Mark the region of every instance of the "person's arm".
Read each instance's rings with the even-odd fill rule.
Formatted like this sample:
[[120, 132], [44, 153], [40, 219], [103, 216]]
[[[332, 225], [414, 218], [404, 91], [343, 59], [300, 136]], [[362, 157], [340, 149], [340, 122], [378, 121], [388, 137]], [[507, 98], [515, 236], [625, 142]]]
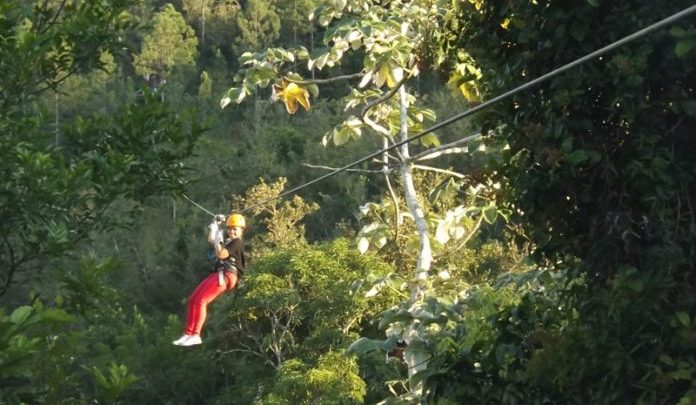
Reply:
[[225, 218], [221, 215], [216, 215], [212, 223], [209, 225], [208, 242], [215, 248], [216, 256], [220, 256], [218, 254], [221, 248], [221, 244], [223, 240], [222, 230], [220, 229], [220, 225], [224, 222]]
[[216, 248], [216, 256], [220, 259], [224, 260], [229, 258], [235, 266], [239, 266], [243, 259], [242, 260], [243, 255], [241, 239], [235, 239], [230, 241], [225, 245], [221, 244], [219, 249]]

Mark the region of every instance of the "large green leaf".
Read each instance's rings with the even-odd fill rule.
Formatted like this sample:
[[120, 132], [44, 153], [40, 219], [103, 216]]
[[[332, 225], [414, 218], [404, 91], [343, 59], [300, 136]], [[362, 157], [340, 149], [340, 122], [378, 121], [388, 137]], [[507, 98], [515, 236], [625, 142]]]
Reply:
[[386, 339], [371, 339], [363, 337], [360, 338], [349, 346], [347, 350], [348, 353], [367, 354], [375, 351], [388, 352], [392, 350], [397, 346], [398, 338], [394, 336], [392, 336]]

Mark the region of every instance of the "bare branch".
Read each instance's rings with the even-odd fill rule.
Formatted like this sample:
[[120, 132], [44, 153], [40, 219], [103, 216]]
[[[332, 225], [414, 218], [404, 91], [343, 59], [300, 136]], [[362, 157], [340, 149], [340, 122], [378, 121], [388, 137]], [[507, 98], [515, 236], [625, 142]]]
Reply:
[[[400, 227], [399, 220], [400, 216], [399, 203], [398, 199], [394, 191], [389, 178], [388, 169], [388, 163], [389, 155], [385, 152], [383, 155], [383, 169], [388, 190], [390, 196], [394, 205], [395, 211], [395, 233], [394, 240], [397, 241], [398, 239]], [[387, 143], [388, 145], [388, 141], [385, 137], [383, 140], [383, 145], [386, 149]]]
[[339, 81], [346, 80], [350, 80], [361, 76], [365, 73], [363, 72], [356, 73], [328, 78], [324, 79], [298, 80], [286, 77], [283, 77], [286, 81], [297, 84], [305, 85], [310, 84], [324, 84]]
[[[383, 173], [383, 170], [363, 169], [346, 169], [345, 171], [355, 172], [366, 173], [375, 174], [379, 174]], [[338, 168], [328, 167], [330, 166], [315, 165], [307, 163], [303, 163], [303, 166], [307, 166], [305, 167], [320, 169], [332, 171], [338, 170]]]
[[[387, 151], [383, 154], [386, 155], [388, 159], [390, 159], [394, 161], [394, 162], [401, 163], [401, 161], [398, 157], [390, 155]], [[381, 164], [383, 162], [375, 158], [374, 160], [373, 158], [373, 162]]]
[[391, 89], [380, 97], [368, 103], [361, 111], [360, 117], [363, 119], [369, 110], [379, 104], [383, 103], [396, 94], [398, 90], [399, 90], [409, 77], [405, 76], [398, 82], [397, 82], [396, 86]]
[[[46, 33], [56, 22], [66, 4], [67, 0], [63, 0], [59, 6], [52, 19], [42, 30], [39, 24], [39, 32], [38, 30], [39, 35], [42, 35]], [[46, 9], [49, 1], [45, 0], [43, 5], [44, 9]]]
[[472, 135], [447, 144], [424, 151], [418, 154], [412, 158], [412, 161], [419, 161], [432, 159], [440, 156], [445, 154], [464, 153], [468, 152], [468, 149], [459, 147], [457, 146], [462, 144], [467, 143], [473, 140], [481, 137], [481, 132], [476, 134]]
[[466, 176], [460, 173], [444, 169], [429, 166], [417, 165], [413, 165], [413, 168], [430, 171], [446, 174], [462, 179], [463, 178]]
[[257, 352], [250, 349], [230, 349], [225, 351], [221, 353], [226, 354], [236, 352], [246, 353], [251, 354], [255, 356], [260, 357], [263, 359], [266, 359], [266, 357], [260, 353]]

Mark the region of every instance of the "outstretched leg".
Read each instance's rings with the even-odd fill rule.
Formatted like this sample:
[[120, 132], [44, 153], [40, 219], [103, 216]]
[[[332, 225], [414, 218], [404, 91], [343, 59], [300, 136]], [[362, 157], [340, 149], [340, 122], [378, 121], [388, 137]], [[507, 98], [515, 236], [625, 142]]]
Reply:
[[214, 300], [225, 291], [234, 287], [236, 283], [236, 276], [232, 273], [226, 272], [224, 276], [224, 284], [220, 286], [218, 273], [212, 273], [201, 282], [190, 296], [188, 301], [186, 326], [184, 330], [184, 336], [172, 343], [177, 345], [191, 345], [201, 343], [200, 337], [200, 333], [207, 317], [207, 305]]

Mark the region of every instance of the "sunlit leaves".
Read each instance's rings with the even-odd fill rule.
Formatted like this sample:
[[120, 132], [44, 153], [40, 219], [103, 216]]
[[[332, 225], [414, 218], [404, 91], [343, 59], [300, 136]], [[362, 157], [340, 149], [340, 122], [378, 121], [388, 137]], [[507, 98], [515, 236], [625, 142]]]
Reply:
[[422, 145], [427, 147], [430, 146], [435, 147], [440, 145], [440, 143], [439, 139], [436, 134], [432, 133], [428, 133], [420, 138], [420, 141]]
[[481, 10], [483, 6], [484, 0], [468, 0], [475, 8], [477, 10]]
[[111, 362], [108, 367], [107, 374], [103, 373], [100, 369], [94, 366], [89, 370], [93, 376], [101, 393], [108, 402], [115, 402], [119, 396], [138, 380], [138, 377], [130, 373], [126, 365]]
[[457, 58], [458, 62], [455, 66], [448, 81], [448, 86], [458, 90], [470, 102], [480, 102], [481, 96], [478, 83], [483, 77], [481, 70], [470, 55], [461, 49], [457, 54]]
[[510, 18], [506, 18], [500, 23], [500, 27], [506, 30], [507, 30], [509, 25], [511, 21], [511, 19]]
[[351, 117], [337, 126], [329, 133], [324, 136], [322, 142], [325, 146], [331, 140], [336, 146], [340, 146], [353, 139], [358, 139], [361, 137], [362, 133], [363, 122], [355, 117]]
[[371, 245], [378, 249], [384, 246], [392, 235], [391, 227], [385, 224], [373, 222], [374, 223], [369, 224], [361, 229], [358, 235], [358, 248], [361, 253], [365, 253]]
[[220, 102], [220, 107], [225, 108], [229, 103], [233, 101], [238, 104], [242, 102], [246, 96], [246, 93], [243, 88], [237, 88], [233, 87], [228, 90], [227, 95], [222, 98]]

